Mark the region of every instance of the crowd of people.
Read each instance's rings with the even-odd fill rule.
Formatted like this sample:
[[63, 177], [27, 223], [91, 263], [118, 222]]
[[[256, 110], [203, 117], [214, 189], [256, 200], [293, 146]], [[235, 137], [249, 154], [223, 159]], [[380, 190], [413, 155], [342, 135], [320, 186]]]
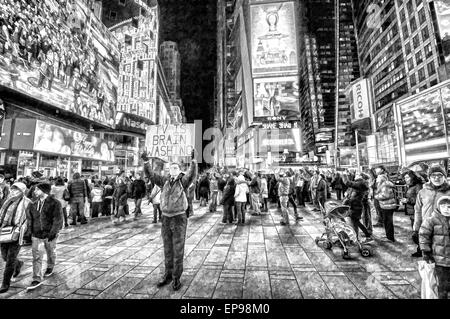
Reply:
[[[143, 154], [145, 177], [139, 174], [129, 177], [122, 173], [112, 179], [83, 178], [76, 172], [69, 182], [61, 177], [46, 179], [37, 171], [30, 177], [7, 181], [0, 174], [0, 225], [4, 227], [19, 226], [19, 236], [14, 242], [4, 243], [0, 237], [2, 256], [6, 263], [1, 293], [8, 290], [11, 279], [18, 276], [22, 263], [17, 258], [21, 245], [31, 243], [33, 256], [33, 282], [28, 289], [34, 289], [42, 283], [42, 278], [52, 274], [55, 263], [56, 239], [61, 228], [88, 223], [86, 216], [93, 218], [109, 216], [114, 224], [124, 222], [129, 214], [128, 200], [133, 199], [135, 203], [134, 219], [138, 219], [142, 214], [141, 204], [145, 198], [153, 207], [153, 223], [160, 222], [165, 255], [165, 274], [158, 284], [159, 288], [171, 282], [174, 290], [180, 289], [186, 231], [188, 218], [194, 214], [193, 202], [196, 198], [202, 207], [212, 213], [217, 211], [219, 206], [223, 205], [222, 224], [246, 225], [247, 214], [258, 216], [269, 212], [269, 206], [279, 211], [281, 226], [290, 225], [290, 205], [292, 207], [296, 223], [301, 222], [308, 210], [300, 209], [310, 203], [313, 210], [323, 212], [326, 201], [332, 198], [349, 207], [347, 221], [358, 235], [361, 230], [365, 237], [364, 242], [373, 242], [373, 227], [382, 227], [387, 241], [396, 243], [393, 214], [402, 210], [411, 218], [411, 241], [417, 246], [410, 256], [422, 257], [425, 261], [436, 264], [440, 298], [446, 298], [450, 285], [450, 185], [447, 180], [447, 172], [442, 166], [432, 166], [421, 172], [406, 170], [400, 175], [407, 191], [400, 192], [383, 165], [365, 172], [340, 172], [300, 169], [276, 169], [272, 171], [253, 171], [246, 169], [236, 169], [212, 168], [198, 175], [198, 167], [194, 158], [184, 174], [180, 163], [171, 163], [165, 172], [151, 167], [149, 159]], [[48, 256], [48, 269], [41, 275], [42, 251], [39, 246], [44, 246]]]
[[[8, 56], [11, 64], [31, 70], [38, 70], [37, 87], [43, 88], [45, 83], [45, 88], [51, 92], [55, 78], [63, 89], [73, 88], [73, 104], [68, 106], [70, 110], [87, 118], [112, 124], [114, 117], [113, 102], [108, 95], [106, 85], [101, 79], [99, 63], [103, 60], [93, 45], [86, 26], [79, 24], [87, 21], [79, 22], [79, 16], [71, 1], [63, 0], [42, 1], [28, 0], [0, 0], [0, 56]], [[11, 74], [13, 86], [17, 80], [18, 74], [16, 70]], [[83, 90], [87, 93], [93, 101], [88, 101], [79, 93]]]

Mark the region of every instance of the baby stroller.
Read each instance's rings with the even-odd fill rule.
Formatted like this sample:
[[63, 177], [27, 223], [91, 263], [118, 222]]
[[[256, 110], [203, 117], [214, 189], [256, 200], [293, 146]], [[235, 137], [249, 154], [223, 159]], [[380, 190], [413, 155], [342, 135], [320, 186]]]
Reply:
[[360, 241], [357, 239], [357, 235], [354, 229], [346, 223], [345, 219], [348, 215], [350, 207], [333, 200], [325, 202], [324, 208], [319, 202], [320, 209], [324, 217], [325, 232], [321, 236], [316, 238], [315, 241], [318, 246], [321, 242], [322, 247], [329, 250], [334, 245], [340, 245], [343, 249], [342, 255], [345, 260], [350, 258], [348, 247], [357, 245], [360, 252], [363, 257], [368, 257], [372, 255], [372, 252], [370, 248], [362, 245]]

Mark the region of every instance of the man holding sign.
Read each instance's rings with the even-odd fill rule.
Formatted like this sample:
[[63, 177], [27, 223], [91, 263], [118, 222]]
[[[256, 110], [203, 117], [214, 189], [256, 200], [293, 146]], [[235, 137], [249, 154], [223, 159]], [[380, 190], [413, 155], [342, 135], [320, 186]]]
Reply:
[[147, 178], [153, 183], [162, 188], [160, 205], [162, 212], [162, 227], [161, 231], [163, 240], [165, 264], [165, 273], [162, 279], [158, 282], [157, 286], [161, 287], [172, 282], [172, 286], [175, 291], [180, 289], [181, 285], [180, 278], [182, 274], [186, 231], [187, 227], [187, 219], [186, 210], [188, 207], [188, 200], [186, 194], [188, 188], [197, 177], [198, 165], [195, 159], [195, 150], [193, 150], [191, 155], [192, 161], [189, 170], [186, 174], [182, 173], [179, 163], [171, 163], [169, 169], [169, 176], [162, 176], [154, 172], [151, 167], [147, 153], [143, 153], [141, 157], [144, 162], [144, 171]]

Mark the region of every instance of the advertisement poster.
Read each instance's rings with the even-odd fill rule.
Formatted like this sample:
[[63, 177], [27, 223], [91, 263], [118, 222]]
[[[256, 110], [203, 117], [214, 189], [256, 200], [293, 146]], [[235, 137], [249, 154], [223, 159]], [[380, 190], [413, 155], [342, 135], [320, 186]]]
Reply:
[[298, 73], [297, 46], [295, 19], [295, 10], [293, 2], [279, 2], [279, 3], [251, 5], [251, 32], [252, 68], [254, 76], [271, 73], [291, 72]]
[[433, 1], [435, 8], [437, 19], [437, 21], [439, 28], [440, 37], [442, 41], [442, 47], [444, 52], [445, 62], [450, 62], [450, 1], [446, 0], [437, 0]]
[[293, 76], [289, 77], [280, 77], [257, 79], [254, 80], [254, 118], [264, 118], [278, 116], [285, 116], [285, 120], [296, 120], [300, 116], [299, 101], [299, 84], [297, 76]]
[[363, 79], [352, 85], [352, 102], [353, 106], [352, 113], [352, 121], [355, 122], [370, 117], [370, 113], [371, 107], [370, 102], [371, 100], [369, 94], [369, 85], [367, 79]]
[[[83, 117], [113, 128], [117, 96], [119, 53], [110, 33], [80, 1], [68, 1], [61, 4], [54, 0], [50, 0], [26, 3], [16, 0], [8, 0], [16, 5], [14, 6], [0, 0], [0, 11], [4, 16], [4, 30], [8, 30], [0, 40], [0, 86], [4, 86]], [[21, 30], [19, 37], [15, 32]], [[39, 10], [35, 7], [39, 4]], [[17, 11], [23, 14], [17, 15]]]
[[302, 152], [302, 144], [301, 129], [297, 128], [298, 129], [281, 129], [271, 130], [259, 129], [258, 134], [258, 143], [259, 155], [263, 155], [269, 152], [282, 153], [286, 150], [289, 152]]
[[176, 125], [170, 124], [164, 125], [150, 125], [147, 130], [146, 141], [146, 145], [148, 156], [152, 158], [159, 158], [167, 161], [169, 157], [186, 156], [190, 156], [193, 149], [195, 149], [195, 124], [178, 124]]
[[37, 120], [35, 133], [33, 150], [38, 151], [62, 155], [67, 155], [87, 159], [111, 162], [114, 162], [115, 158], [114, 153], [114, 142], [108, 142], [97, 137], [57, 126]]

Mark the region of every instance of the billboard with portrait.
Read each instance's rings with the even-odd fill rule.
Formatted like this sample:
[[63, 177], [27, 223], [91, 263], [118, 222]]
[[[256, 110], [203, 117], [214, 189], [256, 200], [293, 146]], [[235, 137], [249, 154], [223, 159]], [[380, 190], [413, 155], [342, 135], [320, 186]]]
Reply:
[[286, 72], [298, 73], [298, 68], [297, 45], [295, 19], [295, 10], [293, 2], [276, 2], [278, 3], [251, 5], [251, 32], [252, 36], [251, 41], [252, 63], [253, 76], [262, 75], [266, 75], [270, 73], [288, 73]]
[[445, 59], [446, 62], [450, 62], [450, 2], [447, 0], [437, 0], [433, 1], [435, 9], [437, 21], [439, 29], [440, 38], [442, 42], [442, 46]]
[[254, 118], [257, 119], [273, 117], [284, 116], [284, 120], [296, 120], [300, 116], [299, 101], [299, 82], [297, 76], [291, 76], [288, 77], [258, 78], [254, 80]]
[[118, 43], [107, 29], [81, 1], [70, 1], [54, 0], [36, 1], [0, 0], [0, 20], [4, 22], [0, 36], [0, 85], [27, 95], [67, 111], [75, 113], [85, 118], [107, 126], [114, 127], [114, 116], [117, 99], [118, 71], [120, 55]]
[[35, 129], [33, 150], [48, 153], [60, 155], [64, 155], [93, 160], [96, 160], [108, 162], [115, 162], [114, 149], [114, 142], [102, 140], [96, 136], [72, 130], [41, 121], [37, 119]]

